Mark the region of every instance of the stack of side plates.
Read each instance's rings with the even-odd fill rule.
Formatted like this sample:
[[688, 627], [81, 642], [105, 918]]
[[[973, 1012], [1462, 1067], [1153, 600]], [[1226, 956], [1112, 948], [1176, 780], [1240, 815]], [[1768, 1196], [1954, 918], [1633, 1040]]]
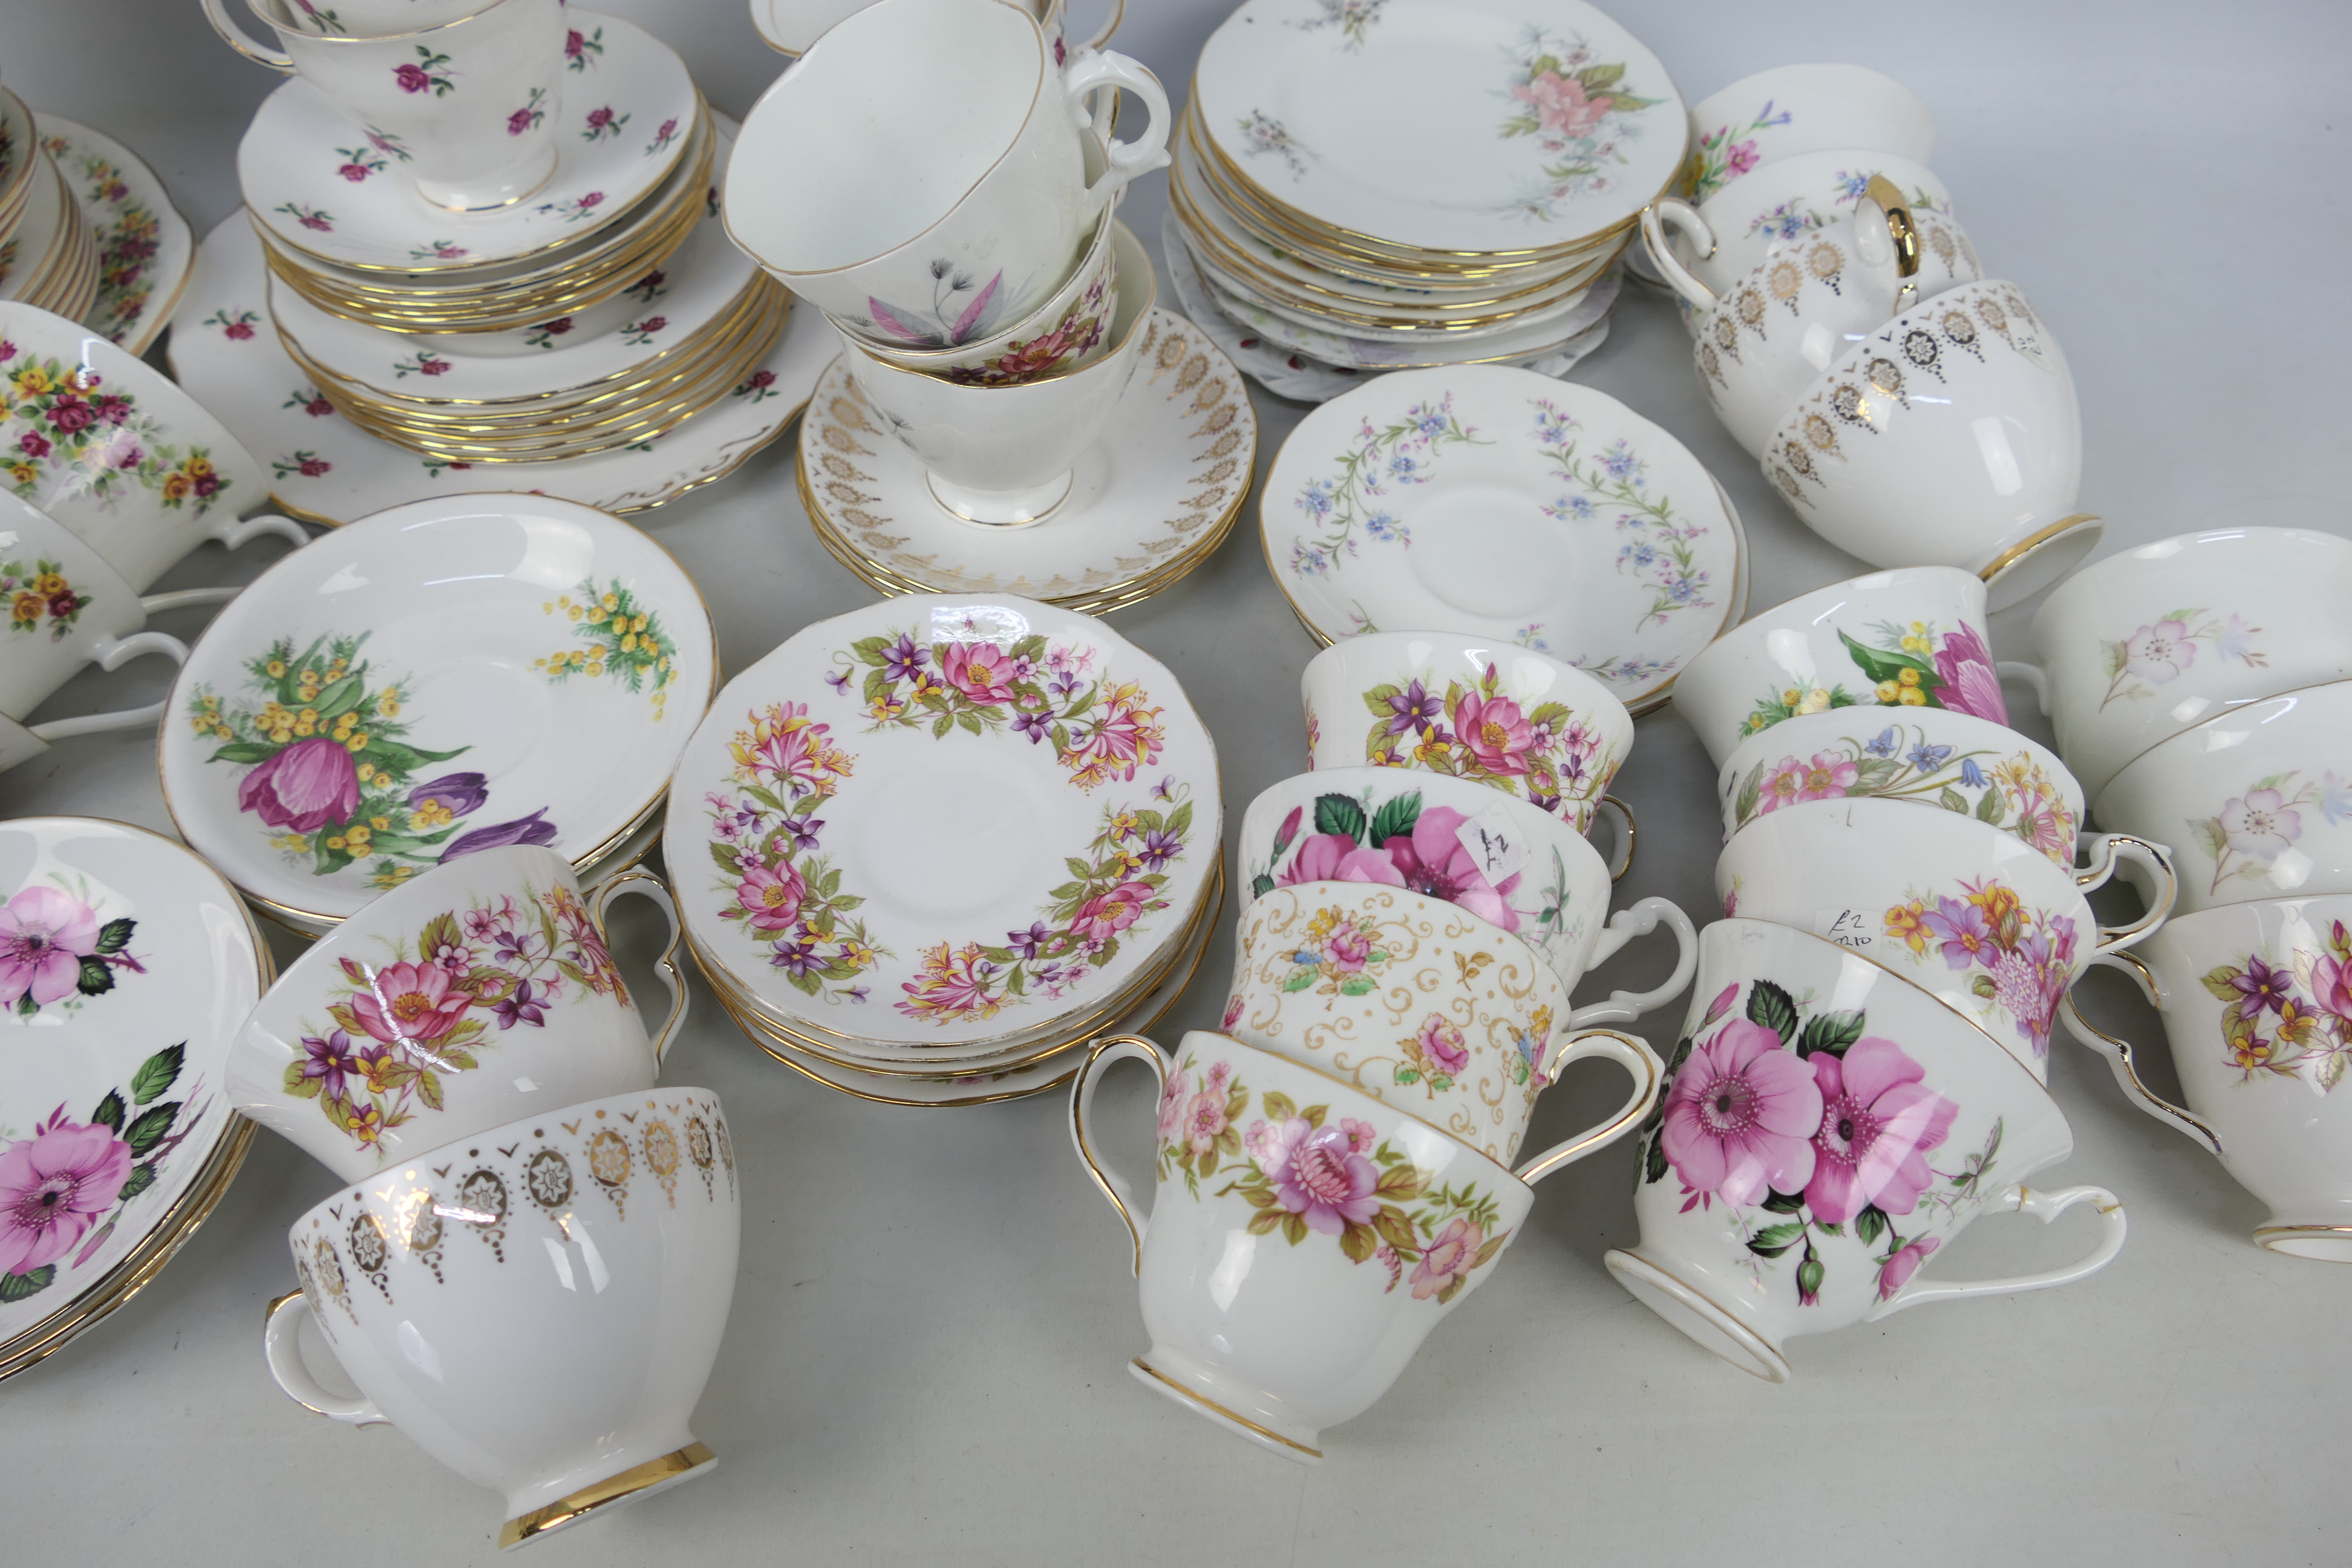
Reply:
[[671, 793], [663, 845], [693, 951], [721, 1001], [752, 1040], [782, 1062], [846, 1092], [901, 1103], [964, 1104], [1037, 1091], [1067, 1079], [1086, 1041], [1147, 1026], [1188, 981], [1222, 908], [1220, 794], [1214, 744], [1170, 671], [1094, 618], [1028, 599], [911, 595], [811, 626], [731, 681], [687, 749]]
[[0, 88], [0, 299], [17, 300], [76, 321], [91, 314], [99, 300], [101, 269], [100, 241], [68, 179], [40, 141], [33, 114], [20, 100]]
[[1201, 56], [1191, 101], [1171, 143], [1170, 258], [1181, 296], [1288, 354], [1348, 372], [1495, 363], [1529, 365], [1574, 357], [1597, 340], [1615, 295], [1614, 261], [1631, 237], [1640, 209], [1676, 177], [1688, 132], [1684, 104], [1656, 58], [1606, 16], [1578, 0], [1495, 0], [1472, 13], [1434, 0], [1249, 0], [1214, 33]]

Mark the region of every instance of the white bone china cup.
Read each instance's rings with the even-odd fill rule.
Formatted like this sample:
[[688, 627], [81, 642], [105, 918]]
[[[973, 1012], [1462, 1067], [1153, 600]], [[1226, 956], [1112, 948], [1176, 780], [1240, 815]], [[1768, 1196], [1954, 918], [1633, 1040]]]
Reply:
[[373, 37], [404, 34], [452, 22], [484, 9], [493, 0], [283, 0], [282, 19], [294, 29], [324, 37]]
[[[144, 629], [149, 605], [82, 540], [13, 494], [0, 494], [0, 605], [8, 617], [0, 636], [0, 717], [21, 721], [89, 664], [110, 671], [144, 654], [160, 654], [184, 665], [189, 650], [178, 638]], [[153, 723], [167, 704], [159, 702], [116, 712], [58, 721], [29, 731], [42, 740]], [[178, 595], [158, 595], [152, 606], [162, 610], [182, 601]]]
[[1769, 68], [1741, 79], [1692, 106], [1693, 153], [1684, 195], [1699, 203], [1761, 166], [1810, 153], [1867, 148], [1924, 164], [1932, 154], [1937, 134], [1931, 112], [1916, 94], [1884, 73], [1851, 64], [1800, 64]]

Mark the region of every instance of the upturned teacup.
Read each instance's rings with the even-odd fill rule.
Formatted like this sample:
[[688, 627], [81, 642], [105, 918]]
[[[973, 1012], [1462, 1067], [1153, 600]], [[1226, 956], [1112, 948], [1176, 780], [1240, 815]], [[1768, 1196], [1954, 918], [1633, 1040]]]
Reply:
[[[289, 1397], [342, 1424], [394, 1424], [439, 1462], [506, 1500], [499, 1545], [511, 1548], [705, 1471], [717, 1461], [688, 1426], [725, 1331], [735, 1285], [741, 1219], [735, 1155], [718, 1099], [706, 1089], [648, 1089], [560, 1106], [428, 1151], [340, 1192], [308, 1213], [288, 1234], [300, 1290], [272, 1304], [264, 1342], [270, 1372]], [[299, 1329], [310, 1318], [361, 1396], [330, 1393], [303, 1363]]]
[[[1921, 991], [1861, 956], [1796, 930], [1729, 919], [1707, 928], [1689, 1019], [1672, 1058], [1668, 1093], [1643, 1130], [1635, 1196], [1641, 1242], [1605, 1258], [1621, 1284], [1675, 1328], [1732, 1364], [1774, 1383], [1788, 1381], [1785, 1340], [1878, 1320], [1925, 1301], [2017, 1293], [2074, 1282], [2102, 1269], [2121, 1249], [2127, 1227], [2122, 1204], [2104, 1187], [2032, 1188], [2029, 1179], [2072, 1153], [2072, 1132], [2054, 1100], [2014, 1059]], [[2038, 1274], [1948, 1284], [1922, 1272], [1931, 1257], [1981, 1214], [2021, 1211], [2046, 1221], [2087, 1200], [2102, 1218], [2098, 1245], [2077, 1263]]]
[[1688, 661], [1674, 685], [1674, 707], [1692, 727], [1719, 769], [1745, 740], [1794, 716], [1851, 708], [1941, 709], [2006, 724], [2008, 716], [1987, 633], [1986, 591], [1981, 579], [1950, 567], [1914, 567], [1882, 572], [1829, 585], [1763, 611], [1719, 637]]
[[1664, 898], [1640, 900], [1591, 938], [1587, 963], [1605, 961], [1633, 937], [1665, 923], [1677, 937], [1677, 963], [1664, 984], [1576, 1008], [1569, 1004], [1571, 987], [1532, 946], [1457, 905], [1381, 883], [1328, 880], [1274, 888], [1244, 909], [1237, 930], [1235, 973], [1223, 1016], [1223, 1029], [1252, 1045], [1305, 1062], [1372, 1097], [1413, 1112], [1503, 1163], [1515, 1159], [1539, 1092], [1558, 1079], [1564, 1063], [1590, 1050], [1612, 1051], [1615, 1036], [1583, 1033], [1600, 1024], [1628, 1022], [1673, 1001], [1686, 986], [1697, 941], [1685, 915]]
[[2352, 1059], [2352, 899], [2341, 895], [2238, 903], [2176, 917], [2133, 952], [2095, 961], [2128, 974], [2158, 1009], [2189, 1109], [2175, 1106], [2147, 1088], [2138, 1074], [2132, 1046], [2088, 1026], [2071, 998], [2064, 1017], [2078, 1040], [2108, 1058], [2119, 1083], [2138, 1107], [2217, 1153], [2227, 1171], [2272, 1210], [2252, 1238], [2269, 1249], [2324, 1261], [2352, 1262], [2352, 1090], [2336, 1100]]
[[[295, 1142], [348, 1182], [361, 1183], [436, 1147], [542, 1108], [651, 1088], [663, 1053], [685, 1017], [688, 995], [675, 957], [679, 933], [674, 904], [661, 880], [645, 870], [623, 871], [584, 894], [568, 860], [543, 847], [513, 845], [453, 858], [378, 898], [324, 935], [278, 978], [247, 1019], [229, 1058], [229, 1094], [238, 1111]], [[613, 956], [604, 928], [608, 904], [624, 892], [651, 898], [669, 919], [667, 942], [656, 962], [672, 997], [668, 1015], [650, 1039]]]
[[1910, 308], [1850, 348], [1813, 382], [1776, 426], [1761, 457], [1762, 470], [1808, 526], [1833, 544], [1881, 567], [1945, 563], [1979, 574], [1989, 584], [1990, 608], [2001, 609], [2053, 584], [2095, 546], [2104, 528], [2097, 518], [2075, 511], [2082, 469], [2081, 417], [2071, 372], [2056, 341], [2013, 282], [1988, 280], [1967, 284]]
[[[147, 609], [140, 595], [77, 536], [13, 494], [0, 492], [0, 599], [8, 619], [0, 637], [0, 717], [22, 721], [89, 664], [111, 672], [133, 658], [155, 652], [184, 665], [190, 650], [170, 635], [144, 630]], [[44, 738], [152, 724], [166, 706], [161, 703], [41, 726]]]
[[[1759, 818], [1730, 841], [1717, 860], [1717, 887], [1726, 914], [1787, 924], [1845, 946], [1901, 974], [1976, 1024], [2045, 1082], [2048, 1047], [2059, 1004], [2095, 953], [2128, 948], [2159, 927], [2171, 910], [2176, 879], [2162, 847], [2123, 835], [2085, 835], [2084, 869], [2061, 868], [2035, 846], [1970, 816], [1919, 811], [1900, 802], [1867, 798], [1804, 802]], [[2106, 884], [2124, 865], [2138, 868], [2154, 888], [2144, 914], [2115, 924], [2099, 923], [2084, 895]]]
[[2246, 526], [2200, 531], [2131, 549], [2092, 564], [2054, 589], [2035, 616], [2032, 634], [2039, 664], [2002, 660], [2000, 672], [2030, 683], [2055, 730], [2057, 746], [2095, 802], [2116, 773], [2152, 745], [2231, 709], [2286, 691], [2352, 678], [2352, 619], [2341, 612], [2352, 587], [2352, 541], [2319, 531]]
[[1723, 766], [1717, 781], [1725, 841], [1765, 815], [1807, 802], [1865, 797], [1914, 803], [1958, 814], [2011, 834], [2070, 872], [2074, 866], [2084, 808], [2084, 789], [2055, 754], [2011, 729], [1955, 710], [1917, 706], [1894, 713], [1851, 708], [1799, 715], [1742, 742]]
[[[1321, 1428], [1358, 1415], [1388, 1390], [1432, 1329], [1489, 1277], [1534, 1202], [1529, 1184], [1622, 1137], [1657, 1101], [1659, 1069], [1646, 1045], [1610, 1036], [1637, 1087], [1615, 1116], [1512, 1171], [1409, 1112], [1366, 1096], [1309, 1067], [1205, 1030], [1186, 1034], [1173, 1064], [1150, 1041], [1126, 1036], [1095, 1045], [1072, 1089], [1072, 1135], [1078, 1152], [1130, 1231], [1149, 1351], [1131, 1364], [1143, 1384], [1271, 1452], [1304, 1465], [1320, 1462]], [[1146, 1062], [1160, 1081], [1155, 1194], [1149, 1210], [1097, 1153], [1091, 1108], [1104, 1070], [1128, 1059]]]
[[1850, 64], [1802, 64], [1773, 68], [1741, 79], [1694, 105], [1690, 111], [1693, 142], [1681, 195], [1699, 203], [1763, 165], [1807, 153], [1849, 148], [1870, 149], [1924, 164], [1935, 147], [1936, 129], [1931, 113], [1917, 95], [1884, 73]]

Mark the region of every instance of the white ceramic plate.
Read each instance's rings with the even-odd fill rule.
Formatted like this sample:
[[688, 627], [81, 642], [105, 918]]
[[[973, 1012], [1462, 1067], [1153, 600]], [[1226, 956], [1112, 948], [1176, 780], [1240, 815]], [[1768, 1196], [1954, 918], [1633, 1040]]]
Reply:
[[1678, 174], [1687, 137], [1687, 110], [1662, 65], [1642, 44], [1599, 9], [1570, 0], [1248, 0], [1209, 37], [1198, 62], [1194, 89], [1203, 128], [1230, 164], [1275, 199], [1327, 226], [1401, 247], [1458, 252], [1502, 252], [1558, 247], [1630, 219]]
[[698, 945], [763, 1005], [829, 1034], [906, 1047], [978, 1046], [1034, 1031], [1111, 999], [1191, 910], [1222, 842], [1215, 747], [1171, 673], [1098, 621], [1024, 598], [911, 595], [812, 625], [732, 680], [680, 762], [664, 841], [684, 921]]
[[134, 354], [143, 354], [166, 324], [190, 274], [194, 252], [194, 231], [173, 204], [159, 176], [126, 147], [94, 130], [50, 113], [40, 116], [41, 140], [62, 173], [101, 247], [99, 301], [85, 323]]
[[561, 462], [470, 466], [436, 460], [366, 435], [341, 419], [281, 350], [267, 311], [267, 276], [258, 239], [242, 214], [233, 214], [205, 237], [187, 294], [175, 315], [169, 353], [173, 376], [268, 467], [272, 497], [284, 510], [310, 521], [336, 525], [419, 497], [467, 495], [489, 488], [528, 489], [618, 513], [653, 507], [729, 473], [782, 433], [804, 403], [818, 373], [838, 352], [838, 338], [818, 310], [796, 308], [777, 346], [741, 386], [711, 408], [643, 446]]
[[1683, 663], [1736, 619], [1743, 589], [1741, 533], [1722, 492], [1704, 467], [1673, 437], [1604, 394], [1511, 367], [1473, 366], [1386, 374], [1307, 415], [1277, 452], [1261, 497], [1261, 529], [1270, 572], [1304, 622], [1325, 641], [1373, 630], [1444, 629], [1485, 635], [1551, 654], [1601, 679], [1630, 708], [1658, 701]]
[[562, 114], [576, 127], [604, 109], [626, 118], [624, 134], [588, 140], [567, 130], [559, 139], [562, 162], [546, 184], [532, 198], [490, 214], [454, 215], [429, 203], [389, 163], [354, 183], [340, 172], [355, 164], [341, 150], [360, 134], [320, 90], [299, 78], [285, 82], [263, 102], [238, 147], [237, 172], [247, 207], [277, 238], [298, 251], [347, 266], [414, 271], [464, 269], [495, 264], [583, 239], [623, 215], [669, 174], [688, 149], [699, 109], [693, 83], [677, 55], [632, 23], [584, 9], [569, 13], [572, 31], [597, 37], [602, 51], [583, 50], [564, 81]]
[[235, 893], [204, 861], [169, 840], [132, 826], [92, 819], [48, 816], [0, 823], [0, 1367], [126, 1286], [116, 1271], [172, 1247], [210, 1203], [180, 1204], [239, 1124], [224, 1094], [226, 1054], [244, 1018], [268, 982], [268, 955]]
[[72, 201], [60, 179], [46, 161], [37, 161], [32, 175], [32, 190], [16, 230], [0, 247], [0, 300], [26, 299], [50, 270], [60, 226]]
[[1134, 375], [1096, 447], [1081, 457], [1069, 499], [1034, 527], [1009, 531], [972, 525], [949, 513], [931, 495], [920, 462], [890, 434], [887, 422], [865, 401], [840, 359], [821, 376], [800, 435], [800, 461], [817, 524], [888, 573], [941, 593], [1011, 593], [1050, 601], [1078, 597], [1171, 565], [1222, 533], [1249, 489], [1256, 445], [1256, 420], [1234, 367], [1198, 329], [1172, 312], [1154, 311]]
[[698, 590], [668, 553], [631, 525], [574, 503], [515, 494], [416, 501], [324, 536], [279, 561], [218, 614], [183, 666], [163, 725], [160, 761], [166, 802], [184, 838], [257, 902], [318, 920], [342, 918], [444, 858], [504, 843], [541, 843], [583, 865], [605, 856], [657, 801], [717, 683], [713, 629]]

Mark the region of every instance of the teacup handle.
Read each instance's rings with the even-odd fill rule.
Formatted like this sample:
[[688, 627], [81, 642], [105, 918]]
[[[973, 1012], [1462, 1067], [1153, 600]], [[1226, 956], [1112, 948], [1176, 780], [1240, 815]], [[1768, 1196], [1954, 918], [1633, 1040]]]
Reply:
[[[136, 727], [158, 721], [168, 707], [168, 699], [137, 709], [59, 720], [29, 728], [29, 732], [41, 741], [52, 741], [80, 735]], [[99, 644], [95, 663], [110, 673], [132, 658], [152, 653], [163, 655], [182, 666], [190, 654], [187, 646], [175, 637], [158, 632], [142, 632], [119, 639], [106, 639]]]
[[1552, 1065], [1551, 1075], [1556, 1081], [1562, 1068], [1574, 1060], [1601, 1056], [1622, 1063], [1634, 1079], [1635, 1089], [1614, 1116], [1527, 1161], [1513, 1173], [1529, 1184], [1618, 1140], [1645, 1119], [1656, 1103], [1664, 1083], [1664, 1066], [1652, 1048], [1637, 1037], [1603, 1029], [1577, 1036]]
[[2027, 687], [2033, 692], [2038, 711], [2044, 716], [2051, 716], [2049, 681], [2046, 672], [2039, 666], [2023, 661], [2001, 660], [1995, 663], [1997, 676], [2004, 681], [2013, 680]]
[[234, 551], [254, 539], [265, 535], [274, 535], [284, 538], [298, 548], [307, 545], [312, 537], [298, 520], [273, 514], [265, 514], [245, 521], [226, 519], [210, 531], [210, 536], [228, 550]]
[[[1922, 248], [1917, 228], [1906, 199], [1895, 184], [1882, 174], [1874, 174], [1865, 185], [1864, 199], [1879, 211], [1885, 225], [1898, 279], [1911, 279], [1919, 270]], [[1861, 213], [1856, 211], [1856, 247], [1862, 260], [1871, 266], [1882, 265], [1887, 254], [1879, 248], [1876, 233], [1861, 221]], [[1906, 281], [1903, 293], [1916, 292], [1916, 286]]]
[[243, 591], [241, 585], [222, 585], [173, 591], [141, 596], [140, 603], [142, 614], [151, 615], [182, 608], [226, 604], [236, 598]]
[[1138, 175], [1166, 165], [1171, 161], [1165, 146], [1171, 112], [1165, 92], [1155, 76], [1141, 64], [1120, 53], [1087, 48], [1072, 57], [1064, 69], [1064, 88], [1075, 123], [1083, 129], [1096, 123], [1087, 100], [1097, 88], [1125, 89], [1142, 98], [1150, 116], [1143, 134], [1131, 140], [1107, 143], [1107, 171], [1087, 191], [1091, 208], [1097, 211], [1112, 195]]
[[2097, 952], [2122, 952], [2160, 929], [2171, 912], [2178, 894], [2178, 879], [2167, 848], [2131, 835], [2084, 834], [2080, 838], [2081, 848], [2092, 858], [2088, 865], [2075, 872], [2076, 886], [2086, 893], [2105, 885], [2124, 864], [2136, 864], [2149, 874], [2158, 890], [2140, 917], [2119, 926], [2098, 926]]
[[1612, 883], [1621, 880], [1630, 869], [1634, 852], [1636, 835], [1636, 821], [1629, 806], [1617, 796], [1604, 795], [1595, 807], [1595, 817], [1606, 813], [1611, 816], [1614, 837], [1608, 870]]
[[355, 1426], [390, 1423], [375, 1404], [363, 1397], [352, 1398], [332, 1394], [318, 1383], [302, 1358], [299, 1336], [301, 1321], [311, 1314], [308, 1298], [299, 1289], [275, 1300], [267, 1310], [264, 1353], [270, 1371], [282, 1392], [296, 1402], [334, 1421]]
[[[2207, 1146], [2216, 1156], [2228, 1157], [2218, 1134], [2194, 1114], [2154, 1093], [2137, 1075], [2134, 1046], [2091, 1026], [2080, 1014], [2071, 990], [2062, 1003], [2061, 1016], [2068, 1030], [2081, 1044], [2105, 1058], [2119, 1087], [2134, 1104], [2166, 1125]], [[2090, 964], [2110, 967], [2132, 978], [2153, 1006], [2162, 1012], [2163, 1004], [2158, 984], [2141, 960], [2126, 953], [2101, 952], [2091, 956]]]
[[1087, 1120], [1100, 1079], [1108, 1068], [1125, 1060], [1140, 1060], [1150, 1067], [1164, 1095], [1170, 1063], [1153, 1041], [1139, 1036], [1107, 1037], [1095, 1042], [1074, 1083], [1069, 1119], [1074, 1144], [1097, 1184], [1129, 1228], [1134, 1250], [1133, 1270], [1139, 1276], [1142, 1250], [1150, 1217], [1125, 1181], [1098, 1160], [1087, 1131]]
[[1708, 226], [1693, 206], [1678, 198], [1661, 197], [1643, 210], [1640, 222], [1645, 246], [1657, 269], [1688, 303], [1702, 310], [1712, 308], [1717, 297], [1688, 269], [1673, 252], [1663, 229], [1669, 223], [1697, 245], [1702, 260], [1715, 253], [1717, 241]]
[[296, 68], [290, 55], [256, 43], [226, 16], [224, 0], [201, 0], [205, 13], [216, 33], [236, 51], [247, 58], [284, 73], [292, 73]]
[[1596, 1024], [1630, 1022], [1679, 997], [1691, 982], [1697, 956], [1697, 936], [1690, 920], [1675, 903], [1659, 896], [1642, 899], [1612, 917], [1595, 942], [1587, 968], [1607, 961], [1633, 937], [1654, 930], [1661, 921], [1671, 927], [1678, 948], [1677, 963], [1665, 983], [1643, 992], [1613, 992], [1608, 999], [1571, 1010], [1564, 1021], [1563, 1027], [1577, 1030]]
[[2112, 1193], [2102, 1187], [2087, 1185], [2054, 1190], [2031, 1189], [2021, 1184], [2010, 1186], [1988, 1206], [1986, 1213], [2015, 1210], [2049, 1222], [2080, 1202], [2094, 1201], [2103, 1222], [2099, 1243], [2090, 1254], [2074, 1264], [2039, 1273], [1974, 1281], [1939, 1282], [1916, 1277], [1895, 1294], [1874, 1304], [1863, 1321], [1873, 1321], [1921, 1303], [1988, 1295], [2007, 1295], [2057, 1287], [2080, 1280], [2104, 1268], [2121, 1251], [2128, 1229], [2124, 1205]]
[[589, 891], [589, 911], [601, 937], [605, 935], [606, 911], [612, 899], [625, 893], [644, 897], [656, 904], [667, 916], [669, 928], [668, 941], [656, 960], [656, 966], [670, 994], [671, 1005], [666, 1018], [650, 1040], [658, 1068], [688, 1014], [689, 993], [677, 956], [684, 934], [672, 893], [661, 878], [648, 870], [635, 868], [614, 875]]

